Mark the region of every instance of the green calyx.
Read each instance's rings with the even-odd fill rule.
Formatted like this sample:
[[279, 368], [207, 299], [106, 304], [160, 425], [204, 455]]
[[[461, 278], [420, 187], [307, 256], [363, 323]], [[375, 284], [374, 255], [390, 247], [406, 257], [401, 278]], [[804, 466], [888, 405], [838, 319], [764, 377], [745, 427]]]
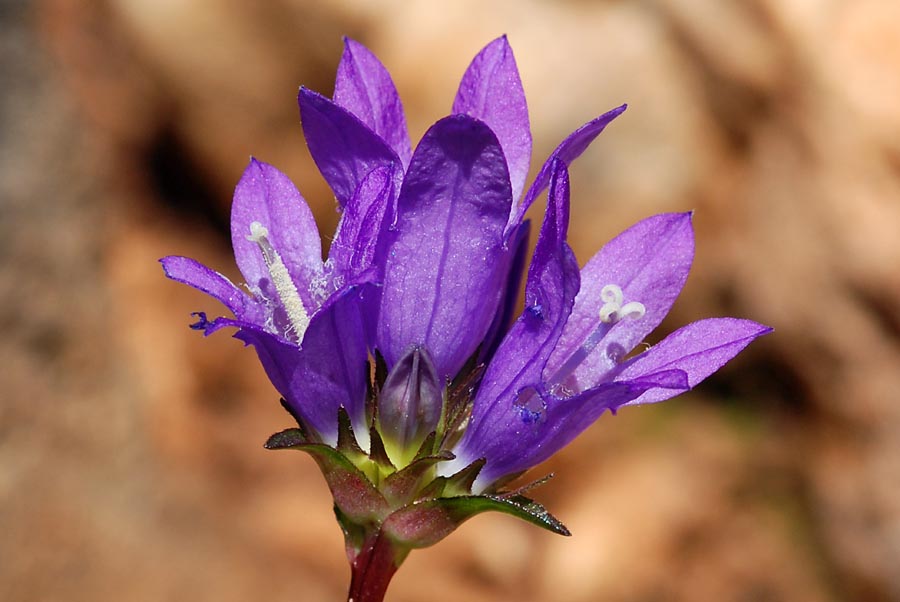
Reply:
[[396, 551], [398, 565], [411, 549], [430, 546], [442, 539], [469, 518], [486, 511], [499, 511], [516, 517], [558, 534], [569, 535], [567, 528], [538, 503], [521, 494], [526, 488], [505, 492], [497, 491], [478, 495], [472, 494], [472, 485], [484, 464], [484, 460], [477, 460], [451, 476], [437, 476], [438, 464], [454, 459], [453, 454], [442, 447], [437, 432], [430, 433], [407, 465], [398, 468], [389, 460], [377, 429], [371, 428], [369, 452], [359, 447], [346, 412], [342, 410], [338, 419], [339, 431], [337, 444], [333, 447], [310, 437], [304, 428], [292, 428], [272, 435], [264, 445], [268, 450], [292, 449], [306, 452], [317, 462], [333, 495], [336, 516], [344, 532], [348, 551], [353, 559], [375, 535], [387, 537]]
[[541, 505], [522, 494], [547, 479], [513, 490], [503, 490], [504, 482], [494, 484], [487, 492], [473, 493], [473, 486], [486, 461], [480, 458], [450, 476], [439, 476], [441, 463], [456, 459], [451, 450], [461, 437], [471, 412], [472, 400], [483, 370], [473, 362], [462, 371], [460, 377], [444, 386], [438, 382], [427, 351], [414, 348], [388, 375], [383, 359], [377, 356], [366, 411], [366, 422], [369, 426], [368, 451], [361, 447], [346, 409], [340, 408], [337, 418], [337, 440], [333, 446], [326, 443], [282, 400], [284, 406], [298, 422], [298, 426], [272, 435], [265, 444], [266, 449], [291, 449], [307, 452], [317, 462], [333, 495], [336, 516], [343, 530], [351, 561], [370, 552], [376, 540], [380, 550], [387, 544], [393, 552], [397, 567], [411, 549], [433, 545], [471, 517], [486, 511], [496, 511], [511, 515], [558, 534], [569, 535], [569, 531]]

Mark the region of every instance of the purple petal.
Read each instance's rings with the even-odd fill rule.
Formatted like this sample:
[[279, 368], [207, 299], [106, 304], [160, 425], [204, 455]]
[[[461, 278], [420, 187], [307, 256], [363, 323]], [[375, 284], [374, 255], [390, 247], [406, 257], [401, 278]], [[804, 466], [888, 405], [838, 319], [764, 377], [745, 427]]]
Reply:
[[411, 155], [411, 147], [402, 103], [390, 75], [383, 65], [371, 51], [361, 44], [345, 36], [344, 41], [345, 47], [337, 72], [334, 96], [334, 102], [356, 116], [387, 143], [399, 157], [404, 167], [408, 165]]
[[358, 290], [351, 290], [332, 298], [311, 320], [300, 347], [251, 325], [235, 324], [242, 327], [234, 336], [255, 347], [271, 382], [292, 408], [307, 424], [318, 432], [326, 443], [333, 445], [337, 437], [337, 418], [340, 407], [346, 408], [355, 432], [360, 434], [369, 432], [365, 417], [365, 404], [367, 373], [367, 351], [363, 337], [361, 319], [358, 309]]
[[342, 214], [329, 254], [329, 261], [333, 264], [334, 274], [342, 280], [342, 285], [353, 283], [359, 275], [371, 268], [374, 260], [386, 210], [393, 196], [392, 170], [385, 166], [374, 170], [361, 182]]
[[[691, 389], [729, 361], [755, 339], [772, 331], [771, 328], [749, 320], [730, 318], [713, 318], [694, 322], [674, 332], [657, 345], [628, 362], [626, 367], [615, 377], [617, 381], [638, 379], [649, 373], [677, 369], [687, 373], [688, 384]], [[666, 389], [652, 389], [628, 405], [659, 402], [676, 395], [677, 391]]]
[[694, 241], [690, 213], [657, 215], [639, 222], [606, 244], [581, 270], [581, 286], [571, 315], [547, 368], [548, 375], [554, 373], [600, 324], [599, 313], [602, 306], [601, 289], [610, 283], [621, 287], [626, 302], [635, 301], [642, 303], [647, 311], [640, 319], [625, 318], [614, 324], [602, 340], [574, 372], [578, 390], [587, 389], [600, 382], [602, 375], [613, 367], [662, 322], [684, 285], [693, 259]]
[[228, 308], [236, 318], [252, 322], [257, 321], [261, 310], [256, 300], [244, 293], [222, 274], [214, 271], [190, 258], [178, 256], [168, 256], [160, 260], [166, 276], [171, 279], [191, 286], [215, 298]]
[[531, 159], [532, 139], [525, 95], [513, 53], [505, 35], [490, 43], [475, 57], [462, 78], [452, 109], [453, 114], [466, 114], [484, 121], [497, 136], [508, 163], [513, 199], [518, 200], [523, 190]]
[[441, 378], [452, 377], [482, 341], [499, 302], [502, 290], [497, 284], [505, 275], [506, 266], [503, 233], [511, 203], [511, 196], [506, 163], [496, 137], [485, 124], [467, 116], [452, 116], [437, 122], [425, 135], [413, 156], [399, 196], [396, 227], [389, 231], [382, 305], [378, 334], [379, 347], [390, 367], [413, 345], [421, 345], [428, 349]]
[[[318, 305], [310, 293], [310, 283], [322, 272], [321, 243], [315, 221], [309, 207], [289, 178], [271, 165], [252, 159], [235, 190], [231, 219], [231, 233], [236, 262], [252, 290], [259, 291], [270, 288], [271, 276], [258, 244], [247, 239], [251, 223], [258, 222], [268, 230], [268, 240], [285, 265], [296, 286], [306, 308], [310, 310]], [[270, 298], [274, 293], [268, 292]]]
[[499, 307], [486, 336], [480, 353], [479, 362], [488, 363], [506, 334], [513, 319], [518, 297], [527, 258], [529, 236], [531, 227], [530, 221], [526, 220], [518, 228], [509, 245], [511, 250], [510, 265], [502, 298]]
[[480, 473], [475, 485], [477, 489], [482, 489], [501, 477], [528, 469], [547, 459], [564, 447], [598, 419], [607, 410], [613, 411], [641, 396], [644, 392], [662, 387], [666, 390], [675, 389], [673, 395], [682, 392], [687, 388], [686, 376], [681, 370], [670, 370], [630, 381], [606, 383], [571, 398], [557, 398], [545, 392], [541, 394], [535, 393], [544, 407], [544, 413], [525, 425], [520, 420], [511, 424], [496, 436], [486, 439], [487, 444], [481, 451], [481, 457], [487, 458], [487, 463]]
[[341, 206], [346, 205], [364, 178], [373, 170], [380, 167], [395, 167], [398, 186], [402, 173], [400, 159], [387, 143], [355, 115], [323, 96], [305, 88], [301, 88], [298, 96], [302, 125], [309, 150], [321, 173], [332, 189]]
[[501, 344], [490, 364], [475, 399], [470, 425], [454, 453], [464, 459], [476, 459], [483, 456], [497, 437], [514, 436], [526, 423], [534, 421], [527, 403], [530, 393], [520, 394], [529, 389], [541, 389], [541, 373], [571, 310], [579, 281], [577, 262], [566, 241], [568, 218], [569, 187], [566, 167], [558, 161], [551, 186], [550, 200], [529, 271], [526, 292], [525, 310]]
[[547, 186], [550, 179], [552, 163], [556, 160], [560, 160], [568, 167], [577, 158], [581, 155], [610, 122], [624, 112], [628, 105], [623, 104], [585, 124], [567, 137], [550, 155], [530, 187], [522, 203], [516, 207], [510, 218], [508, 230], [520, 223], [526, 211]]

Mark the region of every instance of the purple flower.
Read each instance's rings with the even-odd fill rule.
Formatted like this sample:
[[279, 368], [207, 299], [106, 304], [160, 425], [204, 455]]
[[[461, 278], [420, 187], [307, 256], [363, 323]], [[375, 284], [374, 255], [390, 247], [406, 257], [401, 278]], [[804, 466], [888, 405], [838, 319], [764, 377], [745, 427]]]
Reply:
[[339, 408], [344, 408], [363, 440], [366, 436], [367, 346], [363, 311], [376, 293], [370, 290], [373, 272], [372, 238], [381, 226], [370, 205], [386, 205], [392, 190], [389, 171], [375, 168], [360, 184], [354, 201], [344, 214], [327, 261], [322, 262], [320, 237], [310, 209], [288, 178], [270, 165], [252, 159], [235, 190], [231, 230], [235, 259], [246, 281], [247, 293], [223, 276], [188, 258], [172, 256], [160, 260], [168, 278], [191, 285], [221, 301], [235, 316], [207, 322], [203, 314], [195, 328], [202, 328], [207, 335], [227, 326], [238, 327], [236, 337], [255, 347], [270, 379], [284, 398], [291, 412], [328, 444], [336, 444], [338, 431], [336, 418]]
[[[750, 321], [727, 318], [696, 321], [646, 350], [638, 346], [666, 315], [688, 276], [694, 248], [690, 214], [663, 214], [643, 220], [608, 243], [580, 270], [566, 239], [569, 214], [569, 166], [625, 107], [621, 106], [582, 126], [556, 147], [526, 192], [532, 142], [524, 93], [511, 49], [503, 36], [480, 51], [464, 75], [450, 115], [432, 125], [412, 153], [402, 105], [388, 72], [367, 48], [347, 39], [332, 100], [302, 87], [299, 94], [301, 120], [309, 150], [343, 210], [327, 261], [322, 262], [320, 238], [308, 206], [284, 174], [253, 159], [236, 189], [232, 214], [232, 243], [248, 291], [190, 259], [170, 256], [161, 261], [168, 277], [200, 289], [221, 301], [234, 316], [195, 324], [209, 334], [225, 326], [237, 327], [236, 337], [252, 345], [300, 428], [274, 435], [267, 447], [304, 449], [316, 457], [334, 493], [338, 515], [357, 560], [375, 553], [381, 535], [405, 550], [436, 542], [469, 516], [485, 510], [503, 510], [564, 534], [566, 529], [526, 497], [499, 489], [512, 477], [550, 457], [609, 409], [661, 401], [689, 390], [770, 329]], [[546, 189], [549, 202], [527, 272], [525, 307], [515, 321], [515, 303], [526, 263], [530, 227], [523, 214]]]

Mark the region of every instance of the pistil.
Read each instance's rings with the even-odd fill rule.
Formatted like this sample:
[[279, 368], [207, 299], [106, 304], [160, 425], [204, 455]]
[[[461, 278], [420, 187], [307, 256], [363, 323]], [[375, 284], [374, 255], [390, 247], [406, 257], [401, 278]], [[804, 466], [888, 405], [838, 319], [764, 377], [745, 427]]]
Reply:
[[297, 338], [297, 342], [302, 342], [304, 334], [309, 324], [309, 317], [298, 291], [287, 269], [280, 256], [268, 240], [268, 230], [260, 223], [255, 221], [250, 224], [250, 233], [246, 238], [258, 246], [268, 269], [277, 295], [283, 306], [288, 317], [292, 330]]
[[581, 345], [552, 376], [549, 380], [552, 390], [562, 389], [562, 383], [590, 354], [611, 329], [616, 324], [623, 319], [640, 319], [646, 314], [646, 308], [642, 303], [635, 301], [623, 304], [624, 300], [624, 295], [620, 286], [613, 284], [608, 284], [601, 289], [600, 297], [604, 303], [599, 312], [599, 324], [588, 336]]

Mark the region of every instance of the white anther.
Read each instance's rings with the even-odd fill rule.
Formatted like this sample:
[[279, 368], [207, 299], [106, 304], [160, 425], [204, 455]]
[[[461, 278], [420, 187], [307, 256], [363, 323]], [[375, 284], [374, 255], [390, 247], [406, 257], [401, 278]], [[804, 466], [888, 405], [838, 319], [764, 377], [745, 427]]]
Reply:
[[640, 319], [646, 314], [646, 308], [641, 302], [632, 301], [621, 307], [619, 311], [620, 318]]
[[298, 342], [302, 342], [305, 331], [309, 324], [309, 317], [298, 291], [287, 269], [280, 256], [268, 240], [268, 230], [259, 222], [255, 221], [250, 224], [250, 234], [245, 238], [259, 246], [262, 255], [267, 267], [277, 294], [284, 308]]
[[608, 284], [601, 289], [600, 296], [604, 303], [599, 312], [599, 317], [601, 322], [607, 324], [615, 324], [624, 318], [637, 319], [642, 318], [646, 312], [646, 308], [642, 303], [635, 301], [631, 301], [623, 306], [624, 296], [622, 289], [618, 285]]
[[[620, 286], [613, 284], [608, 284], [601, 289], [600, 298], [604, 303], [599, 311], [599, 318], [600, 322], [592, 332], [586, 337], [581, 345], [572, 354], [556, 371], [549, 380], [552, 386], [561, 387], [564, 380], [570, 376], [594, 350], [616, 323], [625, 318], [634, 319], [641, 319], [646, 314], [646, 307], [640, 302], [632, 301], [623, 305], [624, 299], [624, 294]], [[610, 354], [614, 346], [607, 346], [607, 353]]]
[[268, 236], [268, 230], [259, 222], [255, 221], [250, 223], [250, 234], [246, 236], [246, 240], [259, 244], [260, 241]]
[[620, 307], [624, 300], [624, 295], [622, 289], [618, 285], [612, 284], [607, 284], [601, 290], [600, 297], [602, 301], [607, 304], [613, 304]]

